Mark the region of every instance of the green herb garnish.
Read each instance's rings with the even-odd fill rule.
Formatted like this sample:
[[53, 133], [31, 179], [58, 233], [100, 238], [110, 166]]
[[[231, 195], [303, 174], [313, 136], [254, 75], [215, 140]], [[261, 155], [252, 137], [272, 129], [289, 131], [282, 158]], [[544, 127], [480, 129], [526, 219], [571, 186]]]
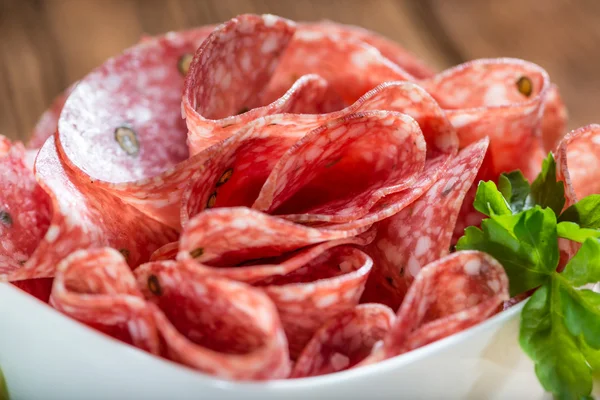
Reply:
[[[473, 206], [488, 217], [482, 221], [481, 228], [469, 226], [456, 245], [457, 250], [473, 249], [487, 252], [501, 262], [509, 278], [511, 297], [535, 289], [535, 293], [528, 299], [522, 311], [519, 342], [525, 353], [534, 361], [536, 374], [544, 389], [561, 399], [576, 399], [589, 398], [593, 385], [592, 374], [600, 369], [600, 294], [580, 287], [600, 281], [600, 195], [588, 196], [561, 213], [565, 203], [564, 185], [556, 179], [556, 164], [551, 153], [543, 162], [542, 171], [530, 186], [519, 171], [501, 175], [497, 186], [492, 182], [480, 182]], [[559, 261], [558, 238], [563, 238], [581, 243], [581, 248], [566, 265], [562, 273], [557, 272]]]

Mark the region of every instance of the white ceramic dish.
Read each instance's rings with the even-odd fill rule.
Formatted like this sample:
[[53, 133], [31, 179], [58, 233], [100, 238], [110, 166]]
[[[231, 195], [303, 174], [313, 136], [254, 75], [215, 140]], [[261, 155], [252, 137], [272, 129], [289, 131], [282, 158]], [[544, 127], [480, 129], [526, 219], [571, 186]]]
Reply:
[[13, 400], [128, 399], [274, 399], [401, 399], [551, 399], [542, 390], [535, 376], [532, 364], [520, 349], [517, 340], [521, 304], [471, 329], [399, 357], [371, 366], [315, 378], [259, 383], [235, 383], [216, 379], [152, 356], [112, 339], [70, 319], [8, 284], [0, 284], [0, 362]]

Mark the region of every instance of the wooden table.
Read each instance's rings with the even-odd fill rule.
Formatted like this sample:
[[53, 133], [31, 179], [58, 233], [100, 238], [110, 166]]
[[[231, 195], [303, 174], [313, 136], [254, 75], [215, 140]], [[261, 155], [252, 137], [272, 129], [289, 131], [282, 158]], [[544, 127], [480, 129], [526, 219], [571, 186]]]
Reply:
[[298, 20], [316, 20], [325, 18], [370, 28], [396, 40], [440, 70], [472, 58], [508, 56], [525, 58], [544, 66], [561, 89], [570, 110], [570, 128], [600, 120], [600, 54], [597, 47], [600, 42], [600, 0], [313, 0], [0, 0], [0, 133], [12, 138], [26, 138], [39, 116], [57, 94], [106, 59], [138, 41], [142, 33], [153, 34], [223, 21], [241, 13], [272, 13]]

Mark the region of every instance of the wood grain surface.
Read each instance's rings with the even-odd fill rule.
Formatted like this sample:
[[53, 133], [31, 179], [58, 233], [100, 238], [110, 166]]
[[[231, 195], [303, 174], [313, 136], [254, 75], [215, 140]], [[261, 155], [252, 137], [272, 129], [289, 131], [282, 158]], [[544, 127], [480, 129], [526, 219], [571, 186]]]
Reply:
[[473, 58], [507, 56], [524, 58], [542, 65], [560, 87], [570, 112], [569, 128], [600, 121], [600, 54], [597, 47], [600, 42], [600, 1], [596, 0], [0, 0], [0, 133], [12, 138], [26, 139], [39, 116], [62, 90], [111, 56], [136, 43], [143, 33], [153, 34], [211, 23], [221, 22], [241, 13], [271, 13], [297, 20], [312, 20], [327, 19], [363, 26], [392, 38], [440, 70]]

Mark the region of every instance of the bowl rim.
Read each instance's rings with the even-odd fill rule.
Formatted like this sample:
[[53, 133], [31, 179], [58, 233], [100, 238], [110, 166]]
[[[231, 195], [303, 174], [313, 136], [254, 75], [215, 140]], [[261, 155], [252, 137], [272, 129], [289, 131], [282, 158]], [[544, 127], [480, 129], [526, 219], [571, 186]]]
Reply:
[[[404, 354], [387, 359], [376, 363], [334, 373], [320, 376], [290, 379], [281, 379], [265, 381], [234, 381], [218, 378], [186, 366], [151, 354], [113, 338], [63, 314], [47, 304], [6, 282], [0, 282], [0, 298], [12, 298], [7, 302], [15, 309], [25, 312], [34, 312], [43, 314], [45, 318], [54, 320], [54, 324], [62, 324], [65, 328], [89, 337], [93, 341], [101, 341], [118, 357], [135, 358], [153, 368], [165, 369], [172, 373], [182, 374], [198, 383], [222, 390], [230, 391], [243, 389], [258, 390], [298, 390], [336, 385], [359, 378], [364, 379], [404, 367], [457, 345], [487, 331], [492, 330], [512, 319], [522, 311], [525, 301], [519, 303], [470, 328]], [[22, 306], [15, 306], [21, 301]], [[10, 374], [9, 370], [4, 372]]]

